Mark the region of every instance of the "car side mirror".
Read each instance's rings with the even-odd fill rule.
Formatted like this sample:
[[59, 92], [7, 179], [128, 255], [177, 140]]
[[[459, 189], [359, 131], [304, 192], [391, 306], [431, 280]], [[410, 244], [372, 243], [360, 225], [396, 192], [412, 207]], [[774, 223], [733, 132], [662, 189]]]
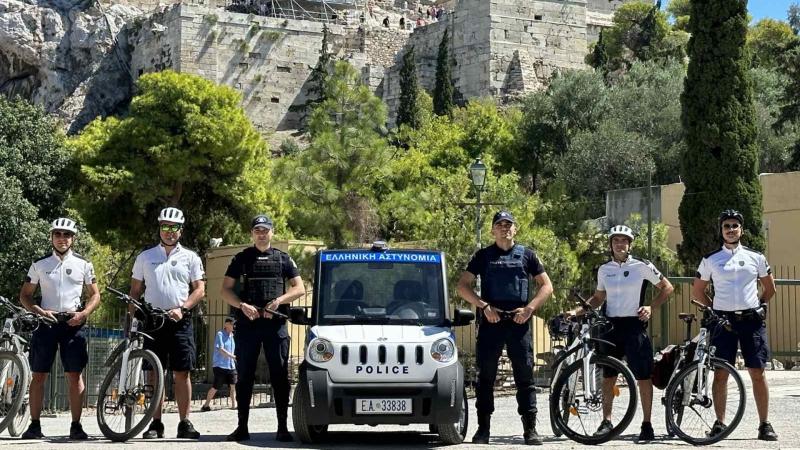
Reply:
[[301, 307], [290, 307], [289, 321], [295, 324], [306, 325], [310, 322], [306, 314], [306, 309]]
[[461, 326], [468, 325], [475, 319], [475, 315], [472, 311], [464, 309], [456, 309], [454, 313], [453, 326]]

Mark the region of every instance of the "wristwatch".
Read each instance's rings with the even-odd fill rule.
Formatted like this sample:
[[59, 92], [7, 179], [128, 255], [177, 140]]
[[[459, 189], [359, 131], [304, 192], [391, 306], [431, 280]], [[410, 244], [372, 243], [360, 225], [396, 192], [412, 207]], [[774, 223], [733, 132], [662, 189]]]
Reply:
[[180, 309], [182, 314], [182, 315], [186, 316], [191, 310], [186, 308], [182, 306]]

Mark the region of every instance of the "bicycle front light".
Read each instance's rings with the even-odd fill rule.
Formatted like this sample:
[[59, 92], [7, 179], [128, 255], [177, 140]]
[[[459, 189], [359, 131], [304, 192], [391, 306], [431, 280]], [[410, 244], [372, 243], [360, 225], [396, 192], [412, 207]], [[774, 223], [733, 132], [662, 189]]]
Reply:
[[331, 360], [334, 355], [334, 350], [331, 342], [322, 338], [316, 338], [310, 342], [308, 351], [310, 359], [315, 362], [326, 362]]
[[434, 342], [431, 347], [431, 357], [435, 360], [442, 363], [447, 363], [454, 359], [455, 355], [455, 346], [452, 340], [445, 337]]

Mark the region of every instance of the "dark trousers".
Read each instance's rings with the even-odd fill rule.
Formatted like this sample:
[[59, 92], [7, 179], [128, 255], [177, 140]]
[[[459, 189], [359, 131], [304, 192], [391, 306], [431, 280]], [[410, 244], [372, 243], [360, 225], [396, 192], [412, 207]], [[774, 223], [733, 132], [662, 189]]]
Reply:
[[259, 356], [263, 347], [268, 367], [269, 376], [275, 399], [277, 417], [279, 425], [285, 425], [287, 419], [290, 387], [288, 375], [289, 338], [286, 332], [285, 326], [280, 328], [264, 324], [265, 320], [258, 319], [254, 322], [249, 323], [245, 326], [237, 326], [235, 333], [238, 380], [236, 384], [236, 392], [238, 403], [238, 420], [240, 426], [247, 427], [256, 369]]
[[491, 324], [484, 320], [479, 326], [476, 349], [477, 380], [476, 393], [476, 409], [478, 416], [492, 414], [494, 410], [494, 401], [493, 390], [498, 368], [498, 362], [504, 346], [511, 361], [517, 391], [516, 395], [519, 415], [537, 412], [533, 371], [532, 341], [530, 323], [518, 324], [506, 321]]

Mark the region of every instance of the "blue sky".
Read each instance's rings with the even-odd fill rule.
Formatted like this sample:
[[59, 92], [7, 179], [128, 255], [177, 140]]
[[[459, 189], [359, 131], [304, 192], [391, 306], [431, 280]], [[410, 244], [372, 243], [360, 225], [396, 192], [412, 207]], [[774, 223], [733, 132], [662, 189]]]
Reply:
[[[786, 20], [787, 18], [786, 12], [792, 3], [800, 3], [800, 0], [748, 0], [748, 10], [755, 22], [766, 17], [782, 20]], [[666, 7], [670, 0], [662, 1], [663, 7]]]
[[767, 17], [782, 20], [786, 20], [786, 12], [792, 3], [800, 3], [800, 0], [748, 0], [748, 12], [752, 15], [754, 20], [756, 21], [762, 18]]

